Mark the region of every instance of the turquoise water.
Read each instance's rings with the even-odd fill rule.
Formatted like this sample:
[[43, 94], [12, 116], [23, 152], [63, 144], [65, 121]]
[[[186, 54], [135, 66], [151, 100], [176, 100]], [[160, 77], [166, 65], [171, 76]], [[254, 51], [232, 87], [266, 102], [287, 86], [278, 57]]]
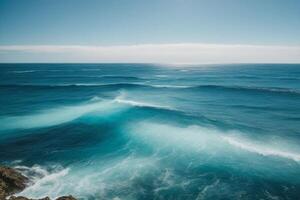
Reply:
[[71, 194], [80, 199], [208, 199], [299, 199], [300, 193], [300, 65], [276, 64], [176, 66], [141, 64], [0, 64], [0, 163], [14, 167], [31, 177], [31, 185], [19, 195], [35, 198], [47, 196], [54, 197]]

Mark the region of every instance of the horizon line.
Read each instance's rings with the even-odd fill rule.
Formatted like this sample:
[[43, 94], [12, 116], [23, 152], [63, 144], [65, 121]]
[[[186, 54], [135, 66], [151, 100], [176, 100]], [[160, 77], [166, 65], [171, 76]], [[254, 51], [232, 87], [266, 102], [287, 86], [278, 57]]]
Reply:
[[230, 63], [300, 63], [300, 45], [263, 45], [241, 44], [226, 44], [204, 43], [175, 43], [153, 44], [146, 44], [122, 45], [108, 45], [104, 46], [90, 45], [0, 45], [0, 63], [17, 63], [21, 62], [44, 63], [96, 63], [159, 63], [207, 64]]

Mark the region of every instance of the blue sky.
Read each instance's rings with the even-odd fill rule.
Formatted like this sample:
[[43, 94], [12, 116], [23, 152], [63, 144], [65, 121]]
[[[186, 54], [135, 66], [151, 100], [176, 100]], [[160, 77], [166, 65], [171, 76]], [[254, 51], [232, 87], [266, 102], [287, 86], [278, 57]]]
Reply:
[[[300, 46], [300, 0], [294, 0], [0, 0], [0, 61], [9, 61], [15, 56], [16, 61], [27, 60], [34, 60], [38, 55], [47, 58], [43, 53], [24, 52], [16, 49], [7, 51], [7, 46], [41, 46], [45, 45], [66, 46], [78, 45], [83, 46], [123, 46], [151, 44], [190, 44], [255, 45]], [[53, 60], [48, 52], [48, 60]]]

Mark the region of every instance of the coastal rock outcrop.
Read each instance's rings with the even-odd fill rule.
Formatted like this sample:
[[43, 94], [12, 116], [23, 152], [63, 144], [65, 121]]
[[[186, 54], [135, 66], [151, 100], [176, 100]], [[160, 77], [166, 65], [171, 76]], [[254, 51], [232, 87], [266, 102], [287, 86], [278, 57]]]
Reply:
[[8, 167], [0, 166], [0, 200], [3, 200], [8, 196], [21, 191], [25, 189], [27, 182], [28, 184], [29, 179], [18, 172], [12, 168]]
[[[21, 196], [10, 196], [16, 193], [20, 192], [25, 189], [28, 183], [29, 183], [29, 179], [23, 175], [19, 172], [12, 168], [3, 166], [0, 166], [0, 200], [4, 200], [8, 198], [8, 200], [52, 200], [48, 197], [46, 197], [39, 199], [31, 199]], [[69, 195], [71, 196], [63, 196], [56, 199], [57, 200], [77, 200], [73, 196]]]
[[57, 200], [76, 200], [73, 196], [69, 195], [71, 196], [63, 196], [56, 199]]
[[[52, 200], [48, 197], [47, 197], [39, 199], [29, 199], [25, 197], [21, 196], [15, 197], [17, 196], [12, 196], [7, 200]], [[63, 196], [56, 199], [57, 200], [76, 200], [73, 196], [69, 195], [71, 196]]]
[[[16, 196], [12, 196], [8, 199], [11, 200], [35, 200], [33, 199], [29, 199], [25, 197], [21, 196], [15, 197]], [[48, 197], [47, 197], [40, 199], [35, 199], [38, 200], [50, 200], [50, 198]]]

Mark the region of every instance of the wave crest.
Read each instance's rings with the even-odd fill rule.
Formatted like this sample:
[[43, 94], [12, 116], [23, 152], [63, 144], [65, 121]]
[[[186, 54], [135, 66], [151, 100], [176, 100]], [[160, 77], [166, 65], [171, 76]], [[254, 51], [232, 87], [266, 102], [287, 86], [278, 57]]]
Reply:
[[[160, 147], [164, 149], [167, 148], [176, 148], [180, 150], [205, 153], [217, 155], [222, 155], [223, 153], [229, 151], [232, 155], [234, 148], [238, 148], [248, 152], [264, 156], [272, 157], [276, 156], [281, 158], [293, 160], [300, 163], [300, 155], [299, 153], [281, 149], [279, 145], [278, 149], [267, 143], [261, 144], [257, 141], [244, 138], [240, 136], [238, 140], [234, 135], [241, 135], [239, 132], [235, 131], [223, 132], [215, 128], [203, 127], [195, 125], [186, 127], [178, 127], [170, 125], [151, 122], [141, 122], [130, 127], [134, 137], [137, 138], [144, 143], [156, 146], [156, 150]], [[276, 141], [277, 145], [282, 144], [281, 146], [284, 146], [282, 142]]]

